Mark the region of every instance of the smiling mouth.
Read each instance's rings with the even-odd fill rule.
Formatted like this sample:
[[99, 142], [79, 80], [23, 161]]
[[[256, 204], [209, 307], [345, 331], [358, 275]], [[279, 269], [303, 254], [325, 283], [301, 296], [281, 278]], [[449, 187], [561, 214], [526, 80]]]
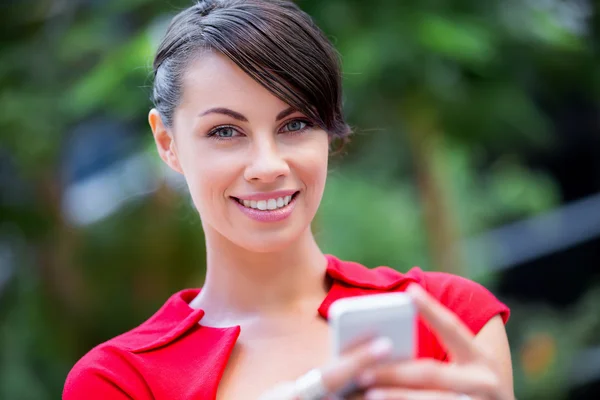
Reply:
[[256, 210], [261, 211], [272, 211], [284, 208], [290, 204], [299, 194], [300, 192], [298, 191], [293, 194], [294, 195], [281, 197], [262, 200], [242, 200], [235, 197], [230, 197], [241, 205], [247, 208]]

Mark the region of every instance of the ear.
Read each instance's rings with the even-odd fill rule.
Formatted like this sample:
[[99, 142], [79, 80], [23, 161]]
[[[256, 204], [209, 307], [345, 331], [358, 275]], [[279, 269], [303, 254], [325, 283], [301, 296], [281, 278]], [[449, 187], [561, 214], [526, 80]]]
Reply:
[[183, 174], [178, 158], [174, 138], [164, 125], [160, 116], [157, 110], [153, 108], [149, 113], [148, 119], [159, 155], [164, 162], [177, 172]]

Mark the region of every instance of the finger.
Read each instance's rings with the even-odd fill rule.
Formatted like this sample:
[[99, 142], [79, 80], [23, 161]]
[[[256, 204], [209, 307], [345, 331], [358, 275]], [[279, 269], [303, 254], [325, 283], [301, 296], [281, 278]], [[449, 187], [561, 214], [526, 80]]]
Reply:
[[330, 392], [336, 392], [343, 389], [363, 371], [390, 356], [393, 349], [393, 342], [388, 338], [380, 338], [360, 346], [346, 354], [329, 366], [322, 369], [322, 377], [325, 388]]
[[485, 395], [497, 393], [499, 385], [499, 381], [496, 375], [484, 367], [476, 365], [465, 366], [444, 363], [431, 359], [421, 359], [401, 363], [377, 366], [370, 368], [359, 376], [356, 381], [362, 387], [383, 387], [387, 386], [402, 387], [412, 389], [425, 389], [447, 391], [452, 392]]
[[474, 336], [468, 327], [451, 311], [440, 303], [429, 294], [418, 284], [411, 284], [406, 291], [412, 298], [417, 308], [420, 313], [430, 325], [433, 330], [439, 335], [445, 345], [453, 356], [454, 360], [458, 362], [471, 360], [480, 354], [473, 342]]
[[364, 399], [367, 400], [461, 400], [465, 398], [459, 394], [448, 392], [424, 390], [398, 389], [376, 388], [366, 392]]
[[296, 389], [295, 382], [282, 382], [260, 396], [258, 400], [271, 400], [292, 399], [296, 394]]

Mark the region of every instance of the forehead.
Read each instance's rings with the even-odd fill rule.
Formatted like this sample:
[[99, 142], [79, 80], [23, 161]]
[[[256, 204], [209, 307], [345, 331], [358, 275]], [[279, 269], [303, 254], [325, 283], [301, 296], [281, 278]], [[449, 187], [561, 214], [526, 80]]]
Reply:
[[207, 51], [188, 65], [182, 80], [182, 107], [191, 106], [197, 109], [215, 107], [228, 107], [240, 112], [249, 112], [258, 107], [262, 109], [274, 109], [279, 111], [288, 105], [275, 96], [245, 73], [234, 63], [225, 56], [213, 51]]

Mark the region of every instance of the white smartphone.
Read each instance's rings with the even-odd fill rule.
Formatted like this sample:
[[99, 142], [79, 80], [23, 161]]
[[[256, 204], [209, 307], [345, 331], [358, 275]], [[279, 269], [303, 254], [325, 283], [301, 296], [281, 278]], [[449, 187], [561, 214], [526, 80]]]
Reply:
[[369, 295], [340, 299], [332, 304], [329, 311], [329, 320], [332, 338], [333, 355], [337, 358], [349, 347], [369, 338], [387, 337], [393, 341], [393, 360], [414, 359], [416, 346], [416, 309], [409, 295], [400, 292]]

